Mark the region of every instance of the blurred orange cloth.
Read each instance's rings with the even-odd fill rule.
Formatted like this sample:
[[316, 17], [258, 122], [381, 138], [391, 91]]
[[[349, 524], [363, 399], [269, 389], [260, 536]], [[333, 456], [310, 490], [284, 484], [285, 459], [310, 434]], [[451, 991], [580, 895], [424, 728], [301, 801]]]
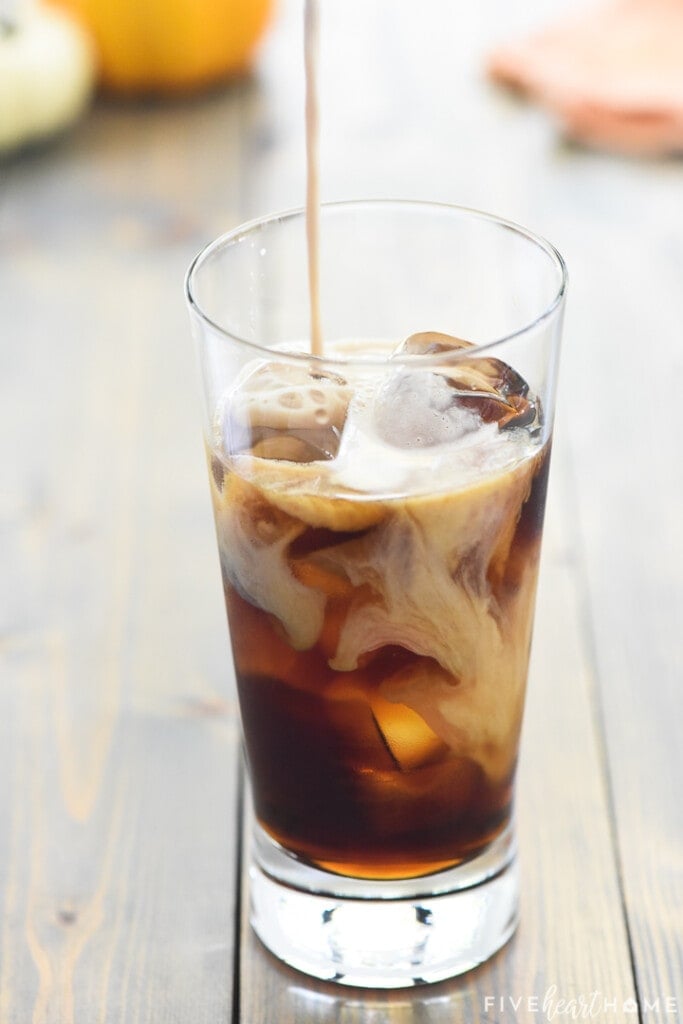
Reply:
[[521, 91], [557, 115], [566, 133], [573, 138], [592, 145], [627, 152], [650, 154], [683, 152], [683, 0], [624, 0], [593, 11], [586, 10], [521, 42], [500, 46], [489, 56], [488, 73], [495, 80]]

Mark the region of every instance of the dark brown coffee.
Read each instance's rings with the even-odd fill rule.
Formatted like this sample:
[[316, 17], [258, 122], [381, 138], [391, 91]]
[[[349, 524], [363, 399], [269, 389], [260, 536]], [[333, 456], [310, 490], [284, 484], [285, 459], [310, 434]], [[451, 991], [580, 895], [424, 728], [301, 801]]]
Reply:
[[[346, 875], [382, 879], [413, 877], [456, 865], [481, 853], [509, 822], [524, 696], [548, 466], [548, 447], [537, 441], [539, 414], [520, 377], [498, 360], [476, 358], [436, 372], [398, 368], [368, 381], [277, 362], [254, 364], [226, 397], [211, 456], [213, 497], [246, 746], [258, 821], [271, 836], [306, 862]], [[411, 419], [426, 402], [428, 414], [421, 424]], [[401, 409], [401, 423], [390, 425], [393, 408]]]

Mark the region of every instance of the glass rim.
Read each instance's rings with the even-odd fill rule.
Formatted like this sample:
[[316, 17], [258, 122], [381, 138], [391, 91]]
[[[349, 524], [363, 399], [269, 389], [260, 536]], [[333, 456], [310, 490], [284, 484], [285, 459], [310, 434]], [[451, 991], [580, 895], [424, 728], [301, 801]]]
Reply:
[[[559, 272], [559, 285], [552, 299], [538, 315], [515, 330], [483, 343], [473, 342], [465, 348], [430, 354], [408, 354], [392, 357], [392, 365], [431, 366], [466, 360], [474, 355], [496, 349], [507, 342], [529, 333], [551, 318], [561, 307], [567, 290], [568, 274], [566, 263], [558, 249], [544, 237], [509, 219], [475, 208], [437, 201], [382, 198], [378, 199], [354, 199], [320, 203], [321, 210], [388, 208], [393, 207], [461, 215], [475, 221], [485, 222], [510, 231], [534, 245], [548, 256]], [[194, 293], [193, 284], [204, 263], [217, 253], [264, 226], [305, 217], [305, 207], [296, 207], [251, 219], [220, 235], [204, 246], [193, 258], [185, 275], [184, 284], [185, 299], [190, 310], [201, 322], [227, 340], [245, 346], [259, 356], [271, 358], [276, 350], [279, 360], [341, 366], [356, 364], [367, 366], [385, 366], [389, 356], [365, 356], [355, 354], [351, 357], [328, 355], [316, 355], [307, 351], [287, 351], [277, 350], [239, 336], [214, 321], [202, 308]]]

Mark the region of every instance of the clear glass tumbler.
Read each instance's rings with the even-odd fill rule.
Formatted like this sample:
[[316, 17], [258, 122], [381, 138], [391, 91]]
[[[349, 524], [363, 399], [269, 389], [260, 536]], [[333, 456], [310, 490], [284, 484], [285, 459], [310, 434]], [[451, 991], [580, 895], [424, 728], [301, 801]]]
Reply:
[[216, 240], [193, 261], [185, 287], [202, 371], [209, 474], [255, 816], [251, 869], [252, 924], [264, 944], [289, 965], [318, 977], [361, 986], [400, 987], [449, 978], [487, 959], [513, 934], [519, 909], [512, 798], [529, 654], [549, 459], [557, 362], [566, 283], [564, 261], [550, 244], [522, 228], [485, 214], [456, 207], [413, 202], [371, 201], [324, 205], [321, 216], [320, 295], [325, 343], [323, 356], [311, 356], [305, 220], [302, 210], [252, 222]]

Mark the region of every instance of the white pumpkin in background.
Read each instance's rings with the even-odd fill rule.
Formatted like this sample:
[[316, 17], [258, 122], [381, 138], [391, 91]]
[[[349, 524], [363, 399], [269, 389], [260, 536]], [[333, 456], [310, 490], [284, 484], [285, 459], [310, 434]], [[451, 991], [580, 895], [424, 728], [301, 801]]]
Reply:
[[50, 135], [66, 126], [80, 114], [90, 98], [95, 78], [94, 49], [87, 34], [70, 15], [41, 3], [17, 0], [13, 4], [0, 1], [0, 152], [5, 152]]

